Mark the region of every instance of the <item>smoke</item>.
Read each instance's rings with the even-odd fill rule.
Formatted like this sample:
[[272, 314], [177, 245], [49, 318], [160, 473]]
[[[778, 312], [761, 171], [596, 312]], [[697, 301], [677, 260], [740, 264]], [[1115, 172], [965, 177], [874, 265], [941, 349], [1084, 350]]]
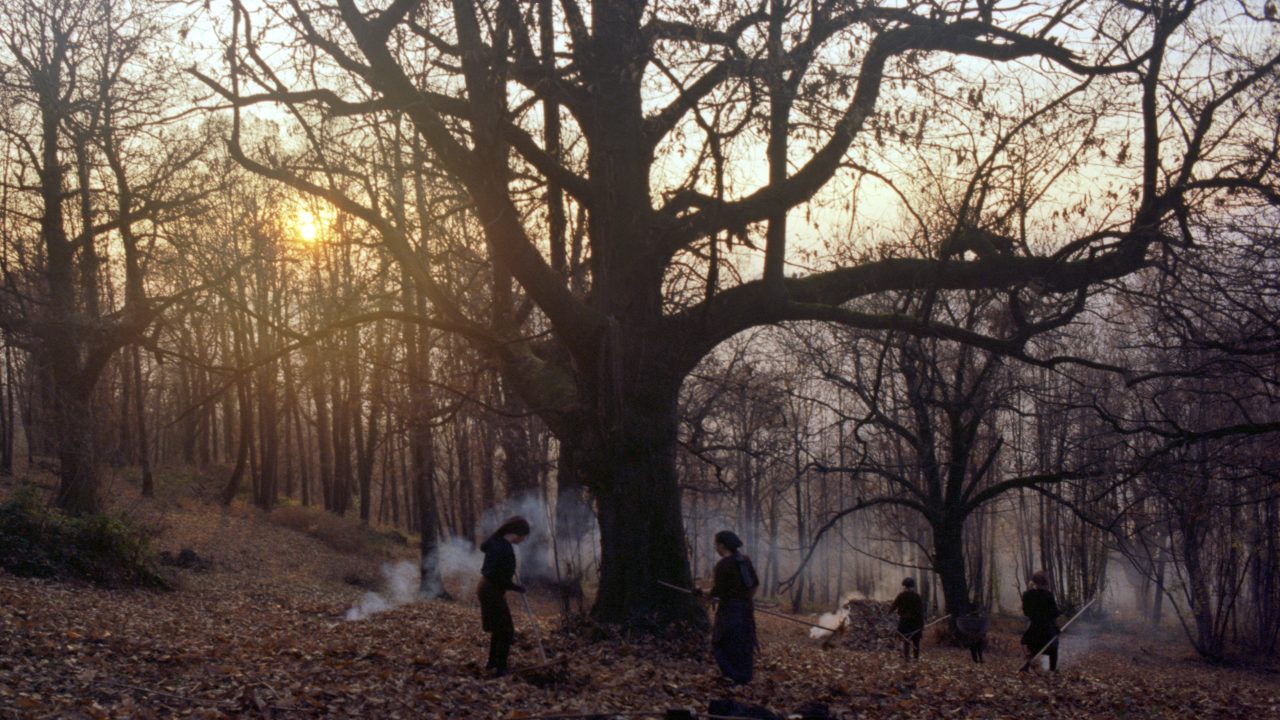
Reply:
[[848, 618], [848, 609], [842, 608], [835, 612], [822, 614], [816, 623], [827, 629], [813, 628], [809, 630], [810, 637], [814, 639], [823, 639], [831, 635], [841, 624], [846, 622]]
[[345, 619], [349, 621], [363, 620], [373, 615], [413, 601], [416, 597], [416, 593], [419, 577], [419, 570], [412, 561], [401, 561], [396, 563], [385, 563], [381, 569], [383, 580], [383, 593], [369, 591], [352, 607], [346, 612]]
[[829, 636], [849, 619], [849, 611], [848, 607], [851, 602], [867, 599], [858, 591], [854, 590], [849, 592], [842, 598], [836, 611], [829, 613], [823, 613], [816, 623], [827, 629], [811, 628], [809, 632], [811, 639], [823, 639]]
[[479, 574], [483, 563], [483, 553], [476, 548], [471, 541], [453, 535], [438, 542], [433, 552], [422, 560], [422, 568], [436, 567], [437, 573], [422, 572], [422, 583], [418, 591], [422, 597], [434, 598], [444, 596], [444, 581], [448, 580], [457, 588], [461, 597], [471, 597], [480, 578]]
[[[480, 537], [474, 540], [458, 536], [450, 536], [439, 541], [432, 553], [422, 558], [420, 564], [409, 561], [384, 564], [382, 568], [382, 592], [368, 592], [344, 615], [348, 621], [363, 620], [373, 615], [422, 598], [444, 597], [446, 582], [464, 598], [472, 596], [479, 581], [484, 555], [478, 548], [479, 542], [488, 537], [507, 517], [520, 514], [530, 523], [531, 533], [525, 541], [515, 547], [519, 579], [523, 582], [551, 582], [562, 578], [566, 572], [581, 576], [592, 561], [584, 556], [584, 548], [595, 548], [598, 541], [598, 528], [594, 516], [583, 503], [577, 503], [557, 513], [534, 492], [506, 501], [484, 512], [479, 523]], [[433, 566], [437, 572], [424, 572]], [[556, 566], [557, 557], [560, 563], [559, 573]]]
[[[439, 541], [431, 554], [423, 558], [421, 563], [419, 595], [425, 598], [444, 597], [446, 584], [462, 598], [471, 598], [479, 581], [484, 557], [478, 546], [508, 518], [520, 514], [530, 523], [530, 536], [522, 543], [515, 546], [518, 578], [524, 583], [551, 582], [560, 579], [567, 573], [581, 575], [591, 561], [582, 558], [584, 546], [594, 547], [598, 532], [594, 516], [588, 511], [554, 513], [537, 493], [530, 493], [517, 498], [508, 500], [483, 512], [478, 524], [479, 537], [473, 539], [452, 535]], [[560, 563], [559, 575], [556, 566], [557, 557]], [[427, 572], [433, 566], [437, 572]], [[554, 522], [558, 515], [559, 525]]]
[[[1081, 662], [1091, 651], [1098, 642], [1104, 638], [1104, 629], [1095, 623], [1088, 623], [1082, 618], [1071, 625], [1058, 637], [1059, 647], [1059, 661], [1058, 666], [1060, 670]], [[1040, 660], [1046, 664], [1048, 660]]]
[[[526, 540], [515, 547], [519, 577], [522, 582], [552, 582], [562, 579], [567, 570], [566, 565], [571, 564], [575, 574], [582, 574], [592, 561], [583, 554], [584, 547], [595, 547], [598, 540], [598, 527], [594, 515], [580, 507], [554, 508], [548, 505], [537, 492], [530, 493], [507, 500], [482, 514], [479, 525], [482, 539], [487, 537], [507, 518], [518, 514], [530, 523], [531, 533]], [[474, 568], [478, 578], [479, 564]]]

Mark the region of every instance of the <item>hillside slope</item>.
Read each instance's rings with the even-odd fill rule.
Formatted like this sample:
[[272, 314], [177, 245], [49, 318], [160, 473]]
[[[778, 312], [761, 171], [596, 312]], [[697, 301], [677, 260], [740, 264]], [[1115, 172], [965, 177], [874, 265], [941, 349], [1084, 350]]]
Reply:
[[[705, 713], [709, 699], [730, 695], [786, 713], [808, 703], [825, 703], [835, 717], [1008, 717], [1035, 714], [1053, 717], [1280, 717], [1280, 689], [1274, 676], [1218, 669], [1126, 650], [1122, 640], [1086, 654], [1066, 652], [1065, 669], [1057, 676], [1017, 673], [1012, 638], [999, 639], [985, 666], [970, 665], [963, 651], [926, 645], [924, 662], [904, 666], [891, 651], [861, 652], [841, 645], [825, 651], [798, 626], [768, 617], [761, 621], [762, 647], [755, 684], [733, 692], [716, 680], [702, 637], [626, 642], [586, 623], [562, 632], [549, 601], [537, 602], [550, 655], [570, 658], [563, 674], [487, 679], [479, 672], [487, 645], [470, 600], [405, 604], [354, 623], [343, 616], [365, 590], [349, 583], [373, 578], [380, 563], [413, 555], [411, 549], [391, 543], [368, 542], [357, 552], [340, 552], [313, 536], [278, 526], [252, 510], [172, 502], [162, 507], [136, 503], [131, 512], [158, 527], [161, 549], [191, 548], [212, 564], [205, 569], [179, 570], [177, 591], [110, 590], [68, 582], [20, 578], [0, 572], [0, 717], [234, 717], [525, 718], [558, 713], [607, 713], [686, 707]], [[525, 616], [515, 616], [521, 635], [512, 659], [517, 666], [536, 662], [537, 654]]]

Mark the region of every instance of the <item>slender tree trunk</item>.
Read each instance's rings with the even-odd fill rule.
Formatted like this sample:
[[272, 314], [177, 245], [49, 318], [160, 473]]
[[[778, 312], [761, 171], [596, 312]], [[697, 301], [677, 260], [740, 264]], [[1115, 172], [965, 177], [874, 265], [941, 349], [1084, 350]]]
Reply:
[[141, 355], [138, 345], [131, 347], [134, 397], [136, 411], [138, 460], [142, 475], [142, 493], [144, 497], [154, 497], [154, 481], [151, 464], [149, 439], [146, 418], [145, 388], [143, 384], [143, 376], [141, 368]]
[[221, 498], [223, 506], [228, 506], [232, 503], [239, 492], [250, 456], [253, 439], [252, 409], [246, 380], [242, 379], [236, 383], [239, 402], [239, 443], [236, 456], [236, 460], [229, 480]]
[[412, 482], [417, 502], [417, 521], [420, 537], [420, 553], [421, 569], [420, 594], [429, 597], [441, 597], [445, 595], [439, 569], [437, 550], [439, 535], [438, 507], [436, 499], [434, 441], [432, 428], [425, 418], [419, 418], [414, 421], [410, 439], [410, 457], [413, 476]]
[[[7, 475], [12, 474], [15, 455], [14, 447], [18, 418], [15, 400], [17, 393], [18, 381], [12, 347], [5, 345], [5, 389], [3, 401], [6, 405], [9, 422], [3, 437], [0, 441], [0, 473]], [[30, 446], [30, 437], [26, 441]]]
[[319, 465], [318, 479], [321, 493], [321, 504], [325, 510], [332, 510], [335, 504], [334, 495], [334, 461], [331, 428], [326, 380], [325, 365], [318, 352], [313, 360], [313, 373], [312, 396], [315, 408], [317, 453]]
[[332, 431], [334, 474], [333, 478], [332, 511], [342, 517], [349, 508], [353, 488], [352, 435], [351, 414], [354, 410], [350, 387], [345, 394], [338, 387], [334, 387], [332, 394], [333, 420]]
[[278, 485], [279, 433], [276, 386], [276, 373], [273, 363], [263, 368], [258, 375], [258, 404], [260, 447], [260, 473], [255, 504], [264, 511], [270, 511], [275, 504]]
[[117, 443], [114, 455], [111, 459], [111, 464], [116, 467], [125, 464], [137, 464], [137, 451], [132, 439], [132, 433], [133, 425], [130, 421], [130, 409], [133, 405], [135, 394], [133, 390], [134, 374], [131, 367], [133, 353], [123, 353], [120, 359], [119, 368], [120, 373], [119, 416], [117, 424]]

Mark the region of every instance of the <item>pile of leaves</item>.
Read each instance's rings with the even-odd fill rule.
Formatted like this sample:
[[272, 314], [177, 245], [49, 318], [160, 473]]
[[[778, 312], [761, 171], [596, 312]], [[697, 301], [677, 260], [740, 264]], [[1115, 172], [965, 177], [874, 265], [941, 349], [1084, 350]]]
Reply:
[[[171, 515], [164, 542], [190, 548], [212, 561], [207, 571], [180, 570], [180, 588], [173, 592], [104, 588], [0, 572], [0, 717], [244, 717], [517, 718], [690, 709], [705, 714], [712, 700], [728, 697], [784, 714], [814, 703], [826, 705], [835, 717], [907, 718], [1044, 716], [1103, 718], [1131, 716], [1221, 718], [1280, 715], [1276, 678], [1162, 657], [1121, 642], [1084, 648], [1065, 640], [1061, 673], [1017, 673], [1022, 658], [1012, 653], [988, 653], [986, 665], [970, 665], [966, 652], [926, 642], [921, 662], [904, 663], [893, 649], [861, 650], [846, 642], [825, 648], [794, 623], [761, 615], [756, 680], [744, 689], [729, 689], [719, 678], [701, 632], [676, 629], [660, 637], [632, 636], [587, 622], [562, 627], [554, 597], [532, 598], [548, 656], [566, 661], [550, 683], [525, 672], [494, 680], [481, 671], [487, 646], [475, 606], [436, 601], [403, 604], [354, 623], [342, 618], [362, 592], [340, 580], [354, 564], [385, 561], [337, 553], [318, 539], [269, 524], [247, 511], [198, 508]], [[511, 657], [516, 668], [540, 663], [533, 629], [518, 602], [512, 604], [520, 637]], [[871, 605], [866, 619], [880, 626]]]
[[156, 568], [156, 556], [151, 546], [149, 532], [119, 515], [101, 514], [80, 518], [67, 516], [52, 510], [30, 489], [22, 489], [0, 505], [0, 567], [17, 576], [75, 578], [110, 587], [135, 586], [166, 588], [170, 585]]
[[897, 632], [897, 618], [891, 609], [891, 603], [868, 600], [851, 599], [845, 603], [843, 609], [847, 616], [845, 632], [840, 640], [846, 648], [869, 652], [892, 650], [898, 647], [900, 642]]
[[869, 652], [890, 650], [898, 647], [897, 620], [891, 609], [891, 603], [849, 597], [836, 612], [824, 614], [817, 622], [824, 627], [835, 629], [834, 636], [816, 629], [810, 631], [810, 637], [823, 640], [824, 647], [839, 644], [847, 648]]

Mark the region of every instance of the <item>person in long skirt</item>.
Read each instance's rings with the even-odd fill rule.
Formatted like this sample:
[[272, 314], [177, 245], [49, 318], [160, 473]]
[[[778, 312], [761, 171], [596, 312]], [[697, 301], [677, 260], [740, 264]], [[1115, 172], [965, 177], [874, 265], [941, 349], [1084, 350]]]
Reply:
[[484, 556], [481, 572], [482, 576], [477, 592], [480, 605], [483, 630], [491, 635], [488, 661], [485, 669], [495, 677], [506, 674], [509, 651], [514, 639], [514, 626], [511, 613], [505, 597], [506, 591], [525, 592], [524, 588], [514, 582], [516, 568], [515, 545], [524, 541], [530, 535], [530, 524], [521, 516], [513, 516], [505, 521], [481, 546]]
[[743, 542], [734, 532], [726, 530], [715, 534], [715, 549], [721, 559], [715, 564], [713, 586], [708, 595], [718, 601], [712, 629], [712, 650], [717, 663], [724, 676], [734, 684], [747, 684], [753, 678], [753, 658], [757, 640], [754, 612], [753, 596], [760, 583], [750, 558], [740, 552]]
[[1055, 621], [1060, 613], [1053, 593], [1048, 588], [1048, 580], [1045, 572], [1041, 570], [1034, 573], [1031, 579], [1031, 588], [1022, 594], [1022, 606], [1024, 615], [1029, 618], [1030, 624], [1020, 640], [1026, 649], [1027, 661], [1021, 669], [1025, 672], [1029, 669], [1035, 653], [1047, 646], [1044, 653], [1049, 659], [1049, 669], [1056, 672], [1058, 660], [1058, 639], [1059, 629]]

